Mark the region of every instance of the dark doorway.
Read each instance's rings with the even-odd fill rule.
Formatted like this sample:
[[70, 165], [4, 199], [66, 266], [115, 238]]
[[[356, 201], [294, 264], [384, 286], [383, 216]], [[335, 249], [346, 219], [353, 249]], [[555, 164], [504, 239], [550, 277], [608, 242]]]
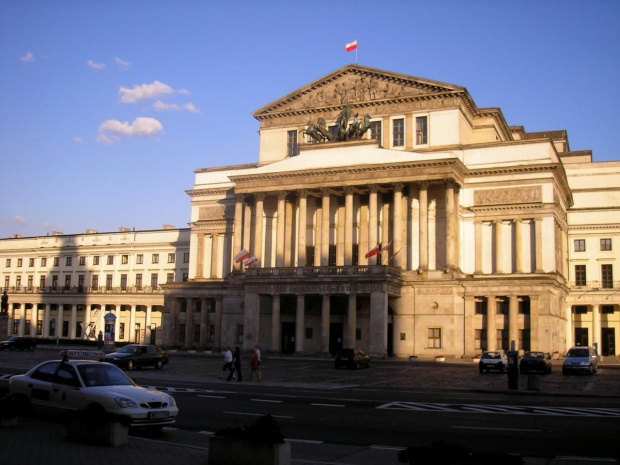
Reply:
[[615, 332], [614, 328], [602, 328], [602, 334], [601, 332], [602, 340], [601, 355], [606, 356], [615, 356], [615, 351], [616, 347], [615, 342]]
[[393, 345], [394, 341], [393, 328], [393, 323], [388, 323], [387, 334], [387, 353], [388, 357], [393, 357]]
[[587, 347], [589, 344], [588, 333], [588, 329], [586, 328], [575, 328], [575, 334], [574, 345], [577, 346], [583, 346]]
[[286, 354], [295, 353], [295, 322], [283, 322], [281, 325], [281, 353]]
[[335, 355], [338, 350], [342, 348], [343, 334], [343, 323], [330, 323], [329, 344], [329, 350], [330, 354]]

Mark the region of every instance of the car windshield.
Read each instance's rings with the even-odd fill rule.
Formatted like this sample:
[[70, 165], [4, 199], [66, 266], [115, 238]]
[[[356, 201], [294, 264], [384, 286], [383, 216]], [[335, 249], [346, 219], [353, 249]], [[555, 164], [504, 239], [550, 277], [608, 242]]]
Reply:
[[133, 385], [134, 383], [119, 369], [113, 365], [102, 363], [100, 364], [84, 364], [78, 366], [78, 370], [84, 382], [87, 387], [104, 386]]
[[569, 357], [588, 357], [589, 355], [589, 350], [586, 348], [580, 348], [576, 349], [570, 349], [567, 355]]
[[118, 350], [118, 353], [127, 353], [132, 354], [137, 353], [139, 347], [135, 346], [127, 345], [129, 346], [125, 346]]
[[8, 338], [8, 341], [15, 341], [19, 338], [15, 337], [12, 337]]
[[544, 356], [545, 355], [541, 352], [530, 352], [528, 355], [528, 357], [533, 358], [543, 358]]
[[484, 355], [484, 358], [494, 359], [498, 359], [501, 358], [501, 354], [499, 353], [494, 352], [492, 353], [488, 353]]

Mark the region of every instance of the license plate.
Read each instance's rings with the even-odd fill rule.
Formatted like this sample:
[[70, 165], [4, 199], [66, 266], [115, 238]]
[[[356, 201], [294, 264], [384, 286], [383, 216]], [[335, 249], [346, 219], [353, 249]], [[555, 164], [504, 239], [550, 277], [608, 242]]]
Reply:
[[169, 412], [167, 411], [158, 411], [156, 412], [149, 412], [148, 414], [148, 418], [150, 419], [165, 418], [169, 416]]

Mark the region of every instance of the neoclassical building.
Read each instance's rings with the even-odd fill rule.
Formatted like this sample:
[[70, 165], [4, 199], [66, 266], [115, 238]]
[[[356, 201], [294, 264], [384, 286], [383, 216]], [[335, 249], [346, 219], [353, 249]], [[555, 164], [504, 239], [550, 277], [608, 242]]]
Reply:
[[[328, 354], [343, 346], [363, 347], [374, 356], [446, 356], [467, 357], [486, 349], [509, 348], [513, 341], [518, 350], [564, 351], [572, 345], [596, 345], [603, 356], [614, 354], [620, 334], [620, 283], [612, 278], [620, 255], [620, 162], [593, 162], [591, 151], [571, 152], [566, 131], [526, 132], [523, 126], [509, 126], [499, 108], [478, 108], [465, 88], [440, 82], [350, 64], [253, 112], [259, 123], [260, 148], [257, 163], [196, 169], [194, 187], [187, 192], [191, 200], [190, 229], [167, 231], [179, 236], [163, 242], [189, 261], [174, 269], [152, 307], [161, 318], [156, 341], [166, 346], [218, 350], [228, 345], [249, 349], [257, 343], [266, 351], [299, 354]], [[134, 329], [136, 321], [146, 321], [146, 309], [122, 295], [109, 305], [120, 306], [121, 319]], [[115, 254], [135, 256], [132, 246], [121, 242]], [[1, 259], [10, 240], [0, 240]]]

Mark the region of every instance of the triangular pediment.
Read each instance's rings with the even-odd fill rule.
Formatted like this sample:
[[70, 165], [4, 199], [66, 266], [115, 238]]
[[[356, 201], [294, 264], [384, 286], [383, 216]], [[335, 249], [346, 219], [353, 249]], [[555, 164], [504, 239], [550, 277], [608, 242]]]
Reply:
[[356, 65], [348, 65], [269, 104], [252, 113], [254, 117], [260, 120], [303, 114], [319, 113], [341, 108], [347, 104], [362, 111], [364, 107], [369, 107], [419, 99], [426, 99], [430, 97], [452, 96], [467, 92], [463, 87], [380, 70]]

